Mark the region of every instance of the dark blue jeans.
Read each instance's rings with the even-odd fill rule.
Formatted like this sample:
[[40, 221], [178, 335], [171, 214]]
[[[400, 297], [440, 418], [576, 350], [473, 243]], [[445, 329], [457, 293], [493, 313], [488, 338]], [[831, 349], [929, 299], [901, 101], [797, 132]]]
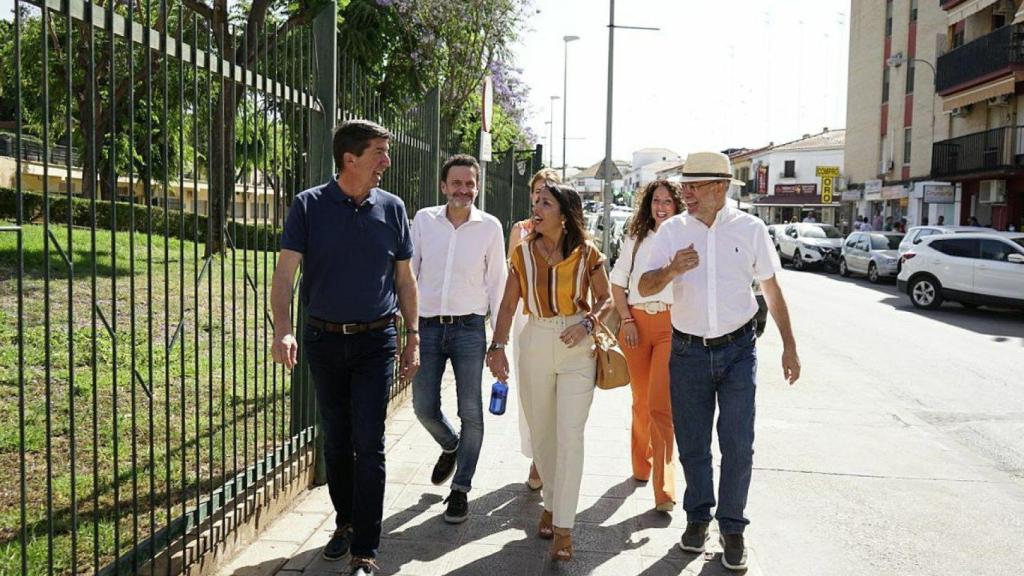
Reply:
[[673, 336], [670, 365], [671, 393], [674, 428], [686, 482], [683, 504], [690, 522], [711, 522], [711, 510], [716, 504], [714, 493], [711, 444], [716, 404], [719, 410], [717, 426], [719, 445], [722, 456], [718, 505], [715, 516], [722, 534], [742, 533], [749, 520], [744, 515], [751, 478], [755, 419], [756, 365], [755, 335], [752, 331], [738, 340], [719, 347], [709, 348], [699, 343], [686, 343], [677, 335]]
[[[419, 324], [420, 336], [420, 367], [413, 384], [413, 403], [416, 416], [445, 452], [458, 449], [456, 471], [452, 481], [452, 490], [463, 492], [470, 491], [483, 439], [484, 424], [481, 393], [482, 373], [486, 350], [486, 341], [484, 316], [474, 315], [450, 324], [441, 324], [435, 320], [421, 319]], [[448, 359], [452, 363], [456, 384], [458, 414], [461, 424], [460, 435], [441, 411], [441, 382]]]
[[306, 325], [303, 334], [303, 345], [316, 388], [325, 445], [325, 459], [330, 497], [337, 514], [338, 527], [351, 523], [354, 533], [350, 549], [353, 556], [376, 558], [381, 532], [385, 483], [385, 424], [389, 394], [392, 382], [397, 345], [396, 331], [393, 325], [383, 329], [351, 335], [323, 331]]

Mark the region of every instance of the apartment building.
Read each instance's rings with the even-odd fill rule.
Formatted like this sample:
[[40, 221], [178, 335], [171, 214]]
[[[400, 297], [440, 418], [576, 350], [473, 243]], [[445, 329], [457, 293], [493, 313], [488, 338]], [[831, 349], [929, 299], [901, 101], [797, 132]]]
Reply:
[[1016, 83], [1024, 78], [1024, 33], [1017, 15], [1024, 0], [857, 0], [852, 2], [845, 165], [850, 189], [841, 198], [855, 212], [869, 217], [878, 213], [915, 224], [927, 222], [966, 223], [972, 218], [998, 229], [1021, 228], [1021, 193], [1024, 183], [1024, 143], [1017, 122], [1018, 104]]
[[1024, 110], [1024, 89], [1020, 83], [1024, 78], [1024, 0], [939, 0], [946, 29], [944, 50], [937, 60], [936, 89], [940, 98], [943, 117], [936, 130], [932, 166], [933, 175], [954, 182], [962, 202], [956, 221], [965, 222], [972, 217], [980, 223], [1001, 230], [1024, 228], [1024, 128], [1019, 120]]

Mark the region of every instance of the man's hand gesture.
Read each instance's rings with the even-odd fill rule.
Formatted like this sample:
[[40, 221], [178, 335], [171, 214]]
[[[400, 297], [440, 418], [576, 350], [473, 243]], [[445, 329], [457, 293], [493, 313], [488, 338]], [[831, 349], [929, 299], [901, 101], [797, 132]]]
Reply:
[[699, 255], [691, 243], [688, 247], [677, 251], [670, 262], [669, 267], [673, 274], [677, 276], [697, 267], [699, 264]]

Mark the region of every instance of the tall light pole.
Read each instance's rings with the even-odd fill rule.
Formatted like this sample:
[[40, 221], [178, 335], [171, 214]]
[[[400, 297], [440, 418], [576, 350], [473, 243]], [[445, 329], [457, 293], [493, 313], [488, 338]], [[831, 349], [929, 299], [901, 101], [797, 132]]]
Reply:
[[608, 55], [606, 129], [605, 155], [603, 166], [604, 175], [602, 196], [604, 215], [603, 242], [602, 246], [605, 254], [609, 254], [610, 243], [611, 215], [610, 217], [612, 195], [611, 190], [611, 182], [614, 166], [611, 156], [613, 104], [613, 73], [614, 51], [614, 30], [617, 28], [656, 31], [661, 29], [652, 27], [615, 26], [615, 0], [610, 0], [610, 16], [608, 28], [609, 32]]
[[548, 166], [553, 168], [553, 154], [554, 142], [553, 144], [554, 109], [555, 101], [561, 99], [561, 97], [557, 95], [551, 95], [550, 100], [549, 111], [550, 115], [549, 126], [549, 137], [548, 141], [549, 145], [549, 161]]
[[563, 131], [562, 138], [563, 142], [562, 157], [562, 181], [566, 181], [566, 130], [567, 122], [566, 118], [567, 112], [567, 47], [569, 42], [579, 40], [580, 36], [570, 35], [563, 36], [564, 48], [564, 62], [563, 85]]

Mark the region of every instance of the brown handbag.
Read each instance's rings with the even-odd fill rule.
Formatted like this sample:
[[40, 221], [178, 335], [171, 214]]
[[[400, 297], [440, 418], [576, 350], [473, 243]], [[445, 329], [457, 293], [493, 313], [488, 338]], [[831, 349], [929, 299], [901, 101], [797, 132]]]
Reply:
[[596, 384], [599, 389], [613, 389], [629, 384], [630, 378], [625, 356], [614, 334], [602, 322], [596, 321], [593, 336], [595, 344], [594, 350], [596, 358]]

